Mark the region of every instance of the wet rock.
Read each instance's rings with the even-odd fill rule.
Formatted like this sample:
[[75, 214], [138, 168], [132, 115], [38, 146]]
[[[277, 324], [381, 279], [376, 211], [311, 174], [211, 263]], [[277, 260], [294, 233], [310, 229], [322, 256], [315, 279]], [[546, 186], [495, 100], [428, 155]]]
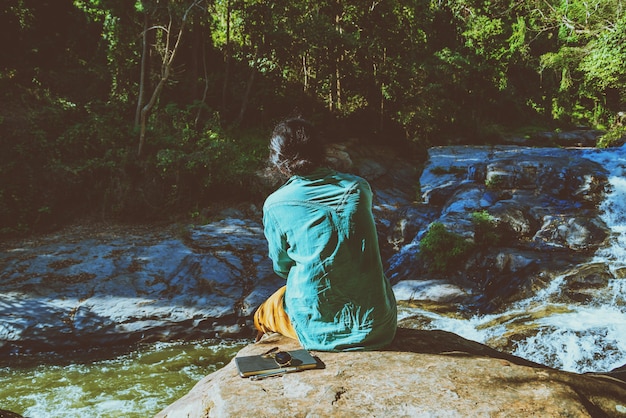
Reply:
[[601, 288], [606, 286], [613, 277], [605, 263], [593, 263], [580, 266], [569, 273], [565, 275], [565, 287], [570, 289], [593, 288]]
[[[563, 282], [561, 286], [562, 298], [565, 303], [573, 301], [590, 305], [606, 304], [612, 306], [620, 306], [621, 302], [619, 301], [624, 293], [619, 287], [624, 288], [623, 281], [615, 277], [608, 267], [604, 262], [595, 262], [576, 266], [564, 275]], [[612, 286], [617, 286], [616, 290], [612, 290]], [[616, 294], [621, 296], [616, 298]]]
[[443, 280], [406, 280], [397, 284], [392, 288], [397, 299], [407, 302], [422, 301], [444, 302], [445, 303], [458, 301], [464, 299], [468, 296], [468, 290], [461, 287], [455, 284], [447, 282]]
[[4, 410], [0, 410], [0, 418], [22, 418], [22, 416], [16, 413], [10, 411]]
[[607, 229], [603, 222], [597, 218], [597, 213], [583, 212], [577, 214], [553, 216], [554, 215], [544, 217], [542, 226], [534, 235], [533, 240], [539, 247], [543, 247], [547, 249], [568, 249], [574, 251], [596, 249], [601, 245], [609, 234]]
[[567, 147], [595, 147], [600, 136], [605, 133], [602, 131], [590, 129], [577, 129], [572, 131], [552, 132], [540, 132], [533, 135], [529, 140], [529, 144], [541, 146], [550, 145], [555, 145]]
[[[479, 295], [475, 300], [483, 305], [476, 308], [485, 312], [501, 309], [504, 304], [529, 296], [535, 288], [544, 284], [544, 277], [555, 277], [566, 272], [573, 265], [584, 265], [594, 251], [605, 245], [610, 232], [599, 216], [598, 204], [603, 200], [607, 186], [607, 173], [604, 167], [586, 158], [580, 150], [555, 148], [534, 148], [514, 146], [431, 147], [419, 181], [422, 201], [411, 205], [416, 208], [429, 207], [428, 217], [422, 218], [414, 239], [390, 257], [387, 274], [393, 282], [440, 279], [444, 276], [450, 282], [463, 287], [473, 282], [472, 294]], [[448, 231], [459, 235], [475, 245], [474, 252], [463, 266], [456, 265], [438, 276], [425, 272], [419, 261], [419, 242], [432, 222], [442, 223]], [[477, 213], [490, 221], [479, 230], [475, 218]], [[409, 237], [405, 235], [402, 242], [409, 242]]]
[[275, 276], [266, 254], [266, 246], [259, 224], [251, 220], [227, 219], [205, 227], [191, 228], [182, 239], [167, 233], [145, 233], [141, 236], [126, 236], [121, 238], [116, 234], [104, 234], [92, 239], [70, 239], [62, 245], [44, 240], [40, 244], [7, 249], [1, 256], [2, 267], [0, 282], [0, 345], [6, 345], [5, 349], [18, 349], [29, 347], [58, 350], [88, 344], [104, 345], [138, 341], [165, 340], [195, 336], [211, 337], [223, 332], [223, 326], [243, 326], [242, 333], [248, 325], [247, 320], [255, 308], [281, 285], [282, 280]]

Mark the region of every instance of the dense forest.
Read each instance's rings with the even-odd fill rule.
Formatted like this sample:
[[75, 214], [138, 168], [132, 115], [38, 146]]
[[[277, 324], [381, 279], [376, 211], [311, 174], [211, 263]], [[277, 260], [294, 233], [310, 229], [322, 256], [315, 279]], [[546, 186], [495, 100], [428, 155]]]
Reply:
[[267, 137], [276, 120], [298, 114], [313, 120], [327, 138], [357, 137], [386, 144], [405, 142], [421, 148], [462, 140], [466, 143], [493, 143], [509, 132], [586, 126], [607, 130], [607, 139], [622, 137], [626, 96], [626, 3], [619, 0], [318, 0], [3, 0], [0, 13], [3, 46], [0, 50], [0, 234], [13, 234], [54, 227], [84, 215], [128, 221], [164, 220], [183, 214], [192, 218], [216, 199], [260, 199], [253, 173], [264, 165]]

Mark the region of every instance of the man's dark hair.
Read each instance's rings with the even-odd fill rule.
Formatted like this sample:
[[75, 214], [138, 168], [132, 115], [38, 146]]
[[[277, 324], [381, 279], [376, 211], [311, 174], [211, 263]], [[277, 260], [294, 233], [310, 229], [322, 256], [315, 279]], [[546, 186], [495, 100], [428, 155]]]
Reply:
[[274, 129], [270, 142], [270, 154], [269, 158], [270, 162], [284, 174], [288, 176], [306, 174], [319, 166], [323, 160], [323, 147], [317, 136], [316, 130], [311, 123], [301, 118], [292, 118], [280, 122]]

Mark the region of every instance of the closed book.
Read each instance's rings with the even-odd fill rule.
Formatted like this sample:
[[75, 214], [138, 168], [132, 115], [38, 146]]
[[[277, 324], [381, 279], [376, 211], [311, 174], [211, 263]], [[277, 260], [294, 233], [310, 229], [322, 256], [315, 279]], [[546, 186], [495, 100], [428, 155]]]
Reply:
[[282, 371], [289, 372], [316, 368], [318, 363], [316, 359], [305, 349], [287, 351], [291, 356], [291, 362], [287, 365], [281, 366], [276, 362], [274, 358], [262, 355], [236, 357], [235, 362], [241, 377], [248, 377], [263, 374]]

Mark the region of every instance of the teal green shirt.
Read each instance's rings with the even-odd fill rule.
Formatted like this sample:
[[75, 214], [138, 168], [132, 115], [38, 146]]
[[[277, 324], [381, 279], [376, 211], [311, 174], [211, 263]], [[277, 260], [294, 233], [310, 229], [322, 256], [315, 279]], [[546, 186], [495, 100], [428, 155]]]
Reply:
[[389, 282], [383, 272], [375, 225], [371, 211], [372, 193], [369, 184], [362, 178], [321, 167], [307, 176], [293, 176], [280, 188], [268, 197], [264, 205], [264, 228], [275, 272], [286, 280], [285, 309], [304, 349], [330, 351], [380, 348], [390, 343], [395, 335], [397, 320], [396, 302]]

